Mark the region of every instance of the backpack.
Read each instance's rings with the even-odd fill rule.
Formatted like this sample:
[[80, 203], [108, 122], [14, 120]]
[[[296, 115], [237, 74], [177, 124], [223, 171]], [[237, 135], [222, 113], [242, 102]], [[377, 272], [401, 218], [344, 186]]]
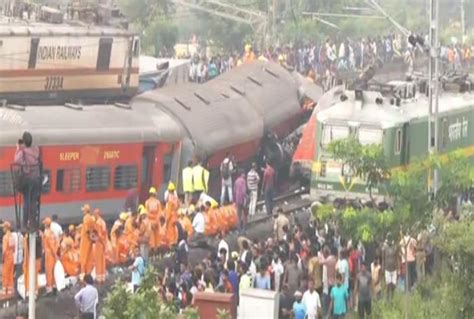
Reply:
[[228, 179], [229, 178], [231, 174], [230, 169], [230, 160], [226, 161], [224, 161], [221, 166], [221, 172], [222, 176], [224, 179]]

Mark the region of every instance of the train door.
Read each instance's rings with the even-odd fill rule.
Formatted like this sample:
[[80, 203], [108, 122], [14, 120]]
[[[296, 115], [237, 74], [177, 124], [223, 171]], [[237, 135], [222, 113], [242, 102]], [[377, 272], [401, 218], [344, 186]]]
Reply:
[[153, 186], [153, 181], [155, 162], [155, 156], [156, 146], [144, 146], [143, 150], [142, 161], [142, 179], [140, 194], [140, 202], [143, 202], [148, 196], [149, 187]]
[[401, 136], [402, 141], [402, 145], [400, 157], [401, 163], [404, 166], [409, 164], [410, 162], [410, 146], [409, 133], [410, 129], [409, 127], [409, 123], [404, 123], [402, 130], [402, 138]]

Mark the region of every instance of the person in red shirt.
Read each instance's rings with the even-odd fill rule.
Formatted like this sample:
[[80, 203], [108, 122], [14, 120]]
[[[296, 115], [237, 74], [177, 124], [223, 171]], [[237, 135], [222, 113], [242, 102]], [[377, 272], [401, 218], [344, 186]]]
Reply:
[[266, 165], [266, 167], [264, 171], [263, 181], [262, 186], [264, 195], [266, 212], [267, 212], [267, 215], [272, 215], [273, 207], [273, 202], [275, 187], [275, 171], [271, 165], [270, 166], [270, 162], [267, 158]]

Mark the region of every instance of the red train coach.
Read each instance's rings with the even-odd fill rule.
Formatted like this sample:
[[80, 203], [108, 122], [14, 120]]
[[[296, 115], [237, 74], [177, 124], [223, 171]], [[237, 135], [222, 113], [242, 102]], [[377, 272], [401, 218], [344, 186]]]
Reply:
[[24, 130], [28, 130], [33, 134], [34, 144], [40, 145], [44, 164], [44, 183], [42, 199], [42, 214], [58, 213], [63, 219], [77, 219], [80, 215], [80, 206], [86, 202], [103, 210], [106, 215], [115, 213], [123, 207], [124, 199], [131, 189], [145, 189], [167, 178], [170, 173], [170, 160], [175, 141], [180, 139], [180, 130], [173, 126], [173, 121], [169, 118], [164, 123], [169, 123], [167, 130], [163, 124], [158, 131], [153, 121], [139, 112], [111, 105], [95, 105], [84, 107], [47, 106], [18, 109], [0, 108], [0, 219], [14, 219], [14, 201], [9, 168], [16, 150], [14, 146]]

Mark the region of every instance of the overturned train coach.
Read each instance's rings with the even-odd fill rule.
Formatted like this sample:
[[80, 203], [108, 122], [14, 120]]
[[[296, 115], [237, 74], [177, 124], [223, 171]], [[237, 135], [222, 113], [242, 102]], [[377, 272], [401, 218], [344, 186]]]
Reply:
[[56, 213], [64, 220], [78, 219], [80, 215], [80, 206], [86, 202], [101, 209], [107, 217], [123, 209], [125, 199], [137, 197], [144, 199], [150, 186], [159, 186], [161, 194], [170, 180], [180, 184], [180, 173], [186, 162], [196, 156], [207, 161], [211, 172], [216, 170], [227, 152], [232, 153], [239, 164], [253, 159], [261, 147], [263, 138], [267, 131], [283, 136], [300, 125], [304, 114], [299, 81], [288, 71], [276, 64], [265, 62], [255, 62], [235, 69], [205, 84], [189, 84], [147, 92], [134, 98], [129, 105], [119, 104], [82, 106], [71, 104], [58, 106], [24, 107], [9, 105], [0, 108], [0, 218], [7, 219], [13, 216], [14, 204], [10, 167], [15, 151], [15, 145], [24, 130], [32, 132], [34, 144], [41, 146], [44, 169], [44, 183], [42, 199], [42, 214]]
[[[306, 141], [305, 145], [300, 145], [294, 160], [303, 175], [310, 176], [311, 193], [315, 198], [328, 197], [333, 200], [370, 200], [369, 192], [364, 179], [356, 176], [341, 162], [332, 158], [328, 151], [328, 145], [333, 141], [350, 137], [354, 137], [363, 145], [377, 144], [382, 146], [388, 164], [391, 169], [406, 167], [415, 161], [428, 157], [428, 126], [429, 120], [427, 90], [426, 83], [420, 82], [391, 81], [386, 85], [369, 86], [367, 90], [348, 90], [340, 86], [326, 93], [319, 101], [318, 106], [307, 125], [301, 141]], [[451, 92], [446, 90], [441, 93], [439, 100], [438, 137], [440, 154], [445, 154], [458, 150], [462, 151], [474, 164], [474, 131], [472, 123], [474, 119], [474, 94], [465, 88], [471, 84], [467, 82], [461, 86], [461, 91]], [[385, 185], [379, 185], [372, 189], [373, 196], [377, 202], [388, 200]]]

